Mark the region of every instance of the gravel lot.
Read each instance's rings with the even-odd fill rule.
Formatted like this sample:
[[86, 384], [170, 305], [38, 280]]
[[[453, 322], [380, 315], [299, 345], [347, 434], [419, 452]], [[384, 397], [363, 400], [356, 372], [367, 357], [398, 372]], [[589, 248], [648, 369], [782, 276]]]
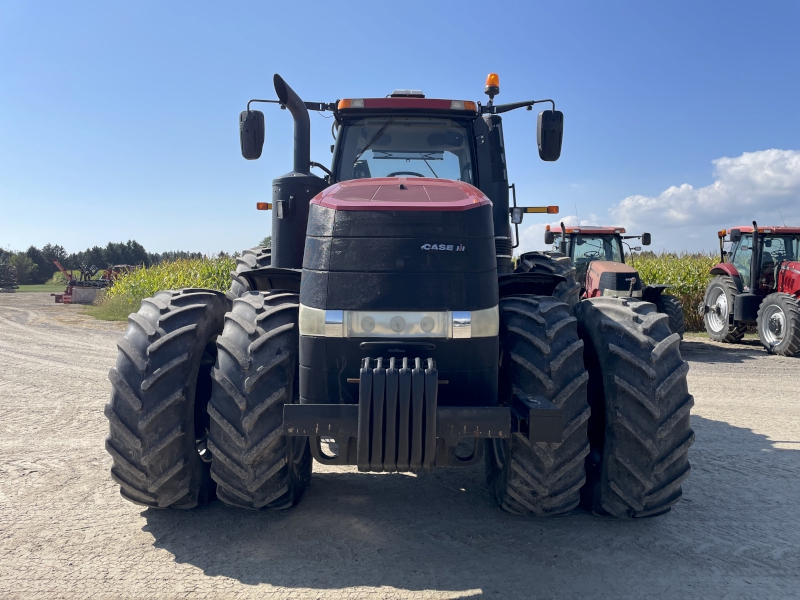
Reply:
[[255, 513], [226, 508], [217, 501], [195, 511], [146, 510], [122, 500], [108, 474], [110, 458], [102, 447], [108, 428], [102, 409], [111, 388], [106, 376], [116, 357], [115, 341], [125, 324], [100, 322], [82, 315], [80, 307], [56, 305], [48, 294], [0, 294], [0, 598], [94, 597], [425, 598], [640, 597], [799, 597], [800, 575], [800, 360], [768, 356], [756, 343], [723, 347], [700, 337], [687, 340], [682, 348], [691, 365], [689, 384], [696, 401], [692, 422], [698, 439], [690, 453], [693, 473], [684, 485], [684, 499], [666, 516], [629, 523], [579, 512], [547, 520], [516, 518], [493, 506], [484, 484], [483, 466], [415, 476], [359, 474], [354, 467], [328, 468], [315, 465], [314, 483], [297, 509], [280, 513]]

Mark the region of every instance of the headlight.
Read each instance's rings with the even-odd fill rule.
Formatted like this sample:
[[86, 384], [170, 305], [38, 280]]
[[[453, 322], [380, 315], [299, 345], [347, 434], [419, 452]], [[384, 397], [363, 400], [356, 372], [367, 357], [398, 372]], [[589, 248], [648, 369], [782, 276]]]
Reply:
[[299, 309], [299, 329], [300, 335], [317, 336], [325, 336], [325, 310], [317, 309], [300, 304]]
[[346, 311], [346, 337], [389, 337], [400, 336], [406, 338], [448, 338], [450, 331], [450, 325], [447, 312], [427, 311], [414, 312], [408, 311]]
[[471, 337], [491, 337], [499, 335], [499, 306], [471, 312]]
[[323, 310], [300, 305], [299, 316], [300, 335], [327, 337], [374, 338], [452, 338], [459, 339], [497, 336], [499, 332], [499, 307], [495, 307], [476, 311], [369, 311]]

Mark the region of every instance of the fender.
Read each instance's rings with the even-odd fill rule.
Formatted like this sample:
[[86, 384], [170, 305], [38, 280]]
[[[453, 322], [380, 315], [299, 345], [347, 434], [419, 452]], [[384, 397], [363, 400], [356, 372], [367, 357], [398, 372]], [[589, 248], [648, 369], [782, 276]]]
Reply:
[[726, 275], [731, 277], [740, 278], [740, 275], [734, 265], [730, 263], [719, 263], [711, 269], [710, 272], [711, 275]]
[[299, 293], [302, 273], [302, 269], [292, 269], [273, 267], [272, 266], [243, 272], [239, 275], [246, 279], [252, 290], [261, 291], [268, 291], [279, 290]]
[[525, 273], [511, 273], [498, 275], [499, 292], [499, 297], [502, 298], [513, 295], [540, 295], [551, 296], [559, 283], [566, 281], [565, 277], [556, 274], [534, 273], [529, 272]]
[[662, 284], [650, 284], [645, 286], [642, 293], [642, 299], [647, 302], [656, 303], [658, 299], [665, 290], [671, 287], [670, 285]]

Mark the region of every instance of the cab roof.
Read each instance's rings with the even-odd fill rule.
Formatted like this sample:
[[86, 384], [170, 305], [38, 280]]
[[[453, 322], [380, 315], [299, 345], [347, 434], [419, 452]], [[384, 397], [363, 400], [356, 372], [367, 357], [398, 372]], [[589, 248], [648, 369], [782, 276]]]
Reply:
[[[760, 234], [794, 234], [792, 235], [800, 234], [800, 227], [782, 226], [769, 226], [759, 225], [758, 230]], [[733, 227], [727, 230], [727, 234], [733, 229], [738, 229], [744, 234], [753, 232], [753, 225], [745, 225], [743, 226]]]
[[[567, 234], [579, 233], [589, 235], [605, 235], [622, 234], [626, 233], [626, 229], [622, 227], [604, 226], [576, 226], [572, 227], [566, 227], [565, 230]], [[561, 232], [560, 228], [553, 228], [552, 230], [555, 235], [559, 235]]]
[[462, 114], [478, 115], [478, 106], [476, 102], [465, 100], [432, 99], [421, 97], [411, 97], [407, 96], [397, 97], [390, 96], [383, 98], [363, 98], [339, 100], [337, 104], [338, 112], [344, 114], [357, 114], [361, 111], [368, 112], [402, 110], [427, 112], [428, 111], [444, 111]]

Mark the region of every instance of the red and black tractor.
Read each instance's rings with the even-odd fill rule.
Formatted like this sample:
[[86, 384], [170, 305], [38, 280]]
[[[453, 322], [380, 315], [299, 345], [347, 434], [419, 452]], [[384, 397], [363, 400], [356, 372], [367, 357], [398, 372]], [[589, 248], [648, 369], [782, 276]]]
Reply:
[[[754, 221], [752, 226], [742, 226], [718, 232], [721, 262], [709, 272], [714, 276], [707, 287], [704, 301], [699, 308], [704, 317], [705, 327], [711, 339], [720, 342], [736, 343], [742, 339], [748, 326], [755, 325], [761, 342], [768, 352], [785, 356], [794, 356], [800, 354], [800, 227], [774, 226], [760, 226]], [[731, 242], [730, 250], [725, 251], [725, 242]]]
[[[499, 506], [516, 514], [553, 515], [571, 511], [582, 500], [592, 511], [628, 518], [663, 514], [681, 498], [681, 483], [689, 474], [688, 450], [694, 438], [690, 423], [691, 397], [678, 335], [670, 331], [667, 317], [636, 295], [588, 298], [574, 310], [552, 294], [565, 277], [552, 273], [522, 273], [512, 270], [513, 228], [526, 212], [558, 212], [555, 207], [523, 208], [510, 201], [501, 114], [551, 100], [495, 104], [500, 85], [496, 74], [487, 78], [488, 103], [427, 98], [418, 90], [398, 90], [386, 97], [346, 99], [330, 103], [305, 102], [276, 74], [276, 101], [294, 117], [294, 171], [273, 180], [271, 201], [257, 207], [272, 210], [272, 247], [247, 250], [240, 256], [228, 294], [197, 288], [159, 292], [131, 316], [113, 369], [107, 449], [114, 459], [111, 472], [126, 499], [152, 508], [192, 508], [213, 494], [228, 505], [250, 509], [283, 509], [296, 504], [311, 481], [313, 460], [326, 465], [352, 465], [365, 472], [428, 471], [436, 467], [473, 465], [484, 457], [488, 488]], [[332, 112], [336, 138], [331, 169], [310, 161], [310, 110]], [[552, 162], [560, 157], [564, 115], [553, 107], [538, 114], [537, 137], [540, 159]], [[260, 157], [265, 135], [264, 116], [248, 107], [240, 116], [240, 144], [246, 160]], [[324, 178], [311, 174], [311, 167], [323, 169]]]
[[625, 240], [641, 239], [644, 246], [650, 245], [651, 237], [649, 233], [638, 235], [626, 235], [626, 228], [605, 226], [585, 226], [565, 227], [562, 222], [560, 231], [552, 231], [548, 225], [545, 232], [545, 243], [554, 246], [557, 250], [545, 252], [536, 251], [523, 254], [518, 260], [517, 272], [553, 272], [563, 275], [567, 280], [556, 287], [555, 295], [573, 306], [580, 299], [603, 297], [635, 297], [654, 304], [658, 312], [668, 315], [670, 330], [683, 338], [685, 327], [682, 305], [676, 297], [662, 293], [671, 286], [660, 284], [643, 284], [637, 270], [626, 264], [624, 246], [628, 246], [629, 251], [641, 251], [641, 247], [632, 248]]

